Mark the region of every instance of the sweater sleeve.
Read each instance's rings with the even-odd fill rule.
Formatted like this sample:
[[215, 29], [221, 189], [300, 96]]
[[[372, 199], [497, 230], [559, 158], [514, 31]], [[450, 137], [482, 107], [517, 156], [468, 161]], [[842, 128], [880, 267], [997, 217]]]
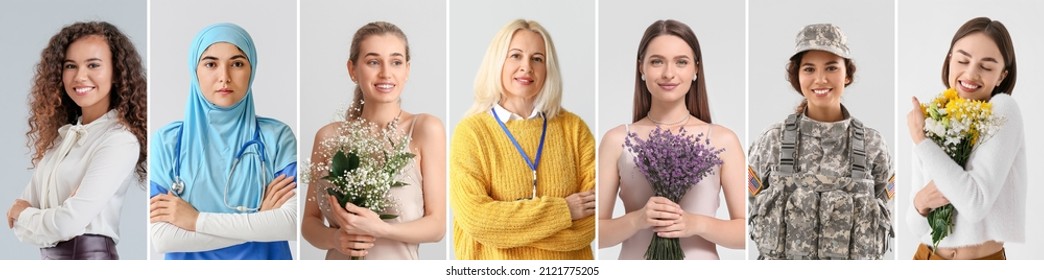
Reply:
[[511, 248], [527, 246], [535, 242], [549, 237], [573, 225], [565, 198], [545, 196], [537, 198], [514, 201], [497, 201], [489, 195], [492, 174], [487, 163], [493, 157], [481, 151], [482, 144], [474, 130], [475, 122], [470, 122], [466, 119], [457, 126], [451, 145], [451, 203], [455, 223], [468, 235], [484, 245], [499, 248]]
[[[909, 231], [913, 233], [913, 237], [918, 240], [925, 234], [930, 232], [931, 230], [926, 217], [920, 215], [914, 205], [914, 198], [917, 192], [921, 191], [926, 184], [926, 180], [924, 180], [922, 162], [919, 158], [914, 157], [911, 164], [912, 164], [913, 170], [910, 175], [912, 179], [908, 181], [911, 182], [909, 196], [910, 205], [907, 210], [906, 219], [907, 224], [909, 227]], [[927, 142], [931, 140], [926, 140]]]
[[935, 142], [925, 140], [915, 146], [913, 151], [925, 162], [924, 167], [930, 180], [934, 180], [939, 190], [960, 213], [957, 217], [974, 221], [981, 221], [992, 207], [998, 196], [1004, 189], [1000, 188], [1006, 179], [1016, 159], [1016, 152], [1020, 151], [1025, 142], [1021, 114], [1013, 99], [1005, 94], [999, 94], [990, 101], [993, 105], [993, 113], [1003, 118], [1004, 122], [993, 136], [976, 145], [965, 167], [958, 166]]
[[[572, 226], [541, 240], [534, 242], [529, 246], [551, 251], [574, 251], [589, 247], [594, 240], [595, 222], [595, 215], [572, 221]], [[576, 167], [577, 168], [578, 182], [582, 182], [579, 187], [581, 192], [593, 190], [595, 186], [595, 150], [594, 138], [587, 126], [578, 118], [579, 127], [572, 130], [577, 132], [577, 136], [575, 139], [576, 154], [579, 155]]]
[[81, 164], [87, 168], [75, 194], [67, 199], [59, 207], [43, 209], [33, 207], [27, 208], [20, 214], [14, 225], [14, 232], [19, 240], [41, 247], [52, 247], [60, 241], [68, 240], [85, 232], [87, 227], [110, 203], [127, 178], [133, 174], [139, 151], [139, 142], [129, 133], [117, 133], [108, 137], [95, 153], [90, 156], [87, 163], [67, 162], [71, 164]]

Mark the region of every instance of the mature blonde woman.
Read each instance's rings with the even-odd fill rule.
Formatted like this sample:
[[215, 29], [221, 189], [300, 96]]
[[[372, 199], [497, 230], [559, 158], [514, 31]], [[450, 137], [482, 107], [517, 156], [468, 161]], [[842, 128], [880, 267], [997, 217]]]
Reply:
[[577, 116], [561, 108], [562, 83], [554, 45], [548, 32], [536, 22], [519, 19], [506, 24], [491, 42], [475, 81], [475, 104], [455, 129], [451, 149], [451, 200], [454, 217], [454, 241], [456, 256], [460, 259], [592, 259], [591, 243], [594, 237], [594, 140], [586, 124]]

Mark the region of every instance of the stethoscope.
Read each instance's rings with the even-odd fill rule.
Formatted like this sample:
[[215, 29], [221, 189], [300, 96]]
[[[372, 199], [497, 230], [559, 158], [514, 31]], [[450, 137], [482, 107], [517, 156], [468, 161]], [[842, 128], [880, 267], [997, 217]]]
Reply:
[[[223, 202], [225, 206], [240, 213], [254, 212], [260, 209], [262, 203], [265, 178], [265, 174], [267, 174], [267, 167], [265, 163], [267, 159], [265, 152], [265, 146], [260, 137], [260, 130], [259, 125], [257, 125], [253, 139], [243, 144], [236, 153], [224, 187], [223, 198]], [[262, 192], [257, 197], [256, 203], [257, 207], [248, 207], [245, 205], [233, 205], [229, 203], [228, 196], [229, 186], [236, 169], [243, 156], [251, 154], [258, 155], [261, 166], [261, 171], [258, 176], [260, 184], [262, 185]], [[185, 191], [185, 183], [180, 177], [180, 166], [181, 162], [180, 157], [182, 130], [179, 129], [175, 146], [174, 182], [171, 187], [172, 193], [176, 196], [181, 197]], [[251, 146], [256, 146], [256, 151], [247, 152], [247, 149]]]

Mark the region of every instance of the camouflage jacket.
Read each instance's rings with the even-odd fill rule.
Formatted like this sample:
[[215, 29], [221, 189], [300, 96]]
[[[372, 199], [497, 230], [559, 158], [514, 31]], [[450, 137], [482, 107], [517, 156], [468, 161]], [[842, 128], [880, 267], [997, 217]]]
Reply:
[[[751, 236], [757, 245], [761, 258], [772, 259], [879, 259], [886, 252], [889, 240], [893, 235], [890, 210], [887, 203], [892, 197], [893, 167], [887, 147], [878, 131], [864, 127], [844, 110], [845, 120], [831, 123], [818, 122], [799, 115], [792, 115], [792, 136], [795, 140], [783, 141], [788, 122], [778, 123], [762, 134], [749, 150], [749, 187]], [[786, 141], [791, 143], [794, 154], [788, 157], [780, 156]]]

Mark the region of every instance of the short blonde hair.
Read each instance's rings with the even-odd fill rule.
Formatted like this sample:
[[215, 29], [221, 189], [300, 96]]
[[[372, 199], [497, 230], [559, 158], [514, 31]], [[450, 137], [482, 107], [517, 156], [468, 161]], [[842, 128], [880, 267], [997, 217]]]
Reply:
[[534, 109], [544, 113], [546, 118], [554, 118], [561, 110], [562, 81], [554, 45], [549, 34], [538, 22], [530, 20], [517, 19], [502, 27], [490, 43], [474, 82], [475, 102], [466, 115], [471, 115], [486, 112], [500, 101], [504, 89], [501, 78], [502, 71], [511, 41], [516, 31], [521, 30], [528, 30], [539, 34], [544, 41], [546, 52], [546, 75], [543, 87], [538, 94]]

